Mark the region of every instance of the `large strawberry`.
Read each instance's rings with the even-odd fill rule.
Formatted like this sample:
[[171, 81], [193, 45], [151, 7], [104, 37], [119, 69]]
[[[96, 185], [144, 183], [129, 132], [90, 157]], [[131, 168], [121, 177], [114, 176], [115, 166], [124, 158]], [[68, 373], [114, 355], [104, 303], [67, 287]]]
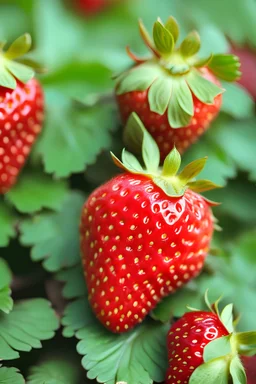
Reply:
[[90, 195], [83, 208], [80, 231], [82, 258], [91, 306], [99, 320], [112, 332], [123, 332], [129, 330], [143, 319], [163, 297], [173, 292], [193, 278], [201, 271], [208, 251], [213, 231], [213, 218], [209, 202], [197, 192], [215, 188], [214, 184], [207, 180], [194, 181], [194, 177], [203, 169], [206, 159], [197, 160], [186, 166], [181, 173], [177, 175], [180, 164], [180, 155], [174, 148], [166, 158], [162, 169], [158, 169], [160, 156], [157, 145], [142, 125], [137, 116], [132, 114], [128, 123], [128, 129], [136, 135], [136, 131], [143, 132], [143, 157], [145, 168], [141, 166], [137, 159], [129, 152], [123, 151], [121, 163], [113, 154], [114, 162], [125, 171], [97, 189]]
[[154, 24], [153, 35], [153, 42], [141, 21], [140, 30], [143, 40], [154, 55], [147, 59], [139, 59], [128, 49], [128, 53], [135, 62], [133, 67], [116, 78], [116, 93], [119, 107], [124, 123], [132, 112], [136, 112], [143, 122], [146, 128], [155, 139], [159, 147], [162, 160], [167, 155], [174, 145], [181, 153], [197, 140], [209, 126], [210, 122], [215, 118], [221, 107], [223, 89], [216, 77], [229, 81], [236, 80], [240, 74], [238, 57], [231, 55], [212, 55], [203, 59], [198, 58], [197, 54], [200, 48], [200, 38], [197, 32], [191, 32], [177, 48], [176, 44], [179, 34], [179, 27], [174, 18], [170, 17], [165, 25], [159, 20]]
[[[40, 84], [37, 80], [33, 78], [35, 72], [28, 65], [34, 64], [31, 60], [25, 59], [19, 57], [29, 51], [31, 44], [31, 40], [30, 35], [26, 34], [19, 38], [10, 46], [6, 52], [1, 51], [0, 97], [0, 194], [6, 193], [13, 185], [31, 150], [33, 144], [36, 138], [41, 131], [44, 114], [44, 98], [42, 89]], [[3, 49], [4, 44], [0, 45]]]
[[[246, 374], [239, 355], [252, 352], [256, 341], [256, 332], [252, 332], [236, 333], [233, 327], [233, 305], [226, 306], [220, 314], [218, 308], [218, 302], [211, 307], [207, 299], [209, 307], [209, 311], [195, 311], [184, 314], [171, 328], [168, 334], [167, 343], [169, 363], [169, 367], [166, 376], [166, 384], [224, 384], [246, 384]], [[242, 360], [247, 359], [243, 356]]]

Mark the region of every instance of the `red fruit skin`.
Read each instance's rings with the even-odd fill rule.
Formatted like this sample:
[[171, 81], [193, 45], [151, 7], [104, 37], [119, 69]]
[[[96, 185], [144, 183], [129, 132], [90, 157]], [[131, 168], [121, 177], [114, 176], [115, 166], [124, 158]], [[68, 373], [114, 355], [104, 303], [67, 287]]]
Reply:
[[[210, 124], [218, 114], [220, 110], [222, 102], [222, 95], [218, 95], [215, 99], [213, 105], [204, 104], [193, 95], [194, 115], [189, 125], [183, 128], [173, 129], [169, 124], [167, 111], [162, 115], [150, 111], [150, 108], [148, 100], [148, 90], [144, 91], [135, 91], [126, 93], [121, 95], [117, 95], [117, 100], [123, 123], [125, 123], [132, 112], [136, 112], [149, 132], [157, 143], [159, 148], [162, 160], [166, 157], [174, 146], [175, 145], [178, 151], [182, 153], [204, 133], [208, 129]], [[204, 78], [218, 85], [221, 85], [214, 75], [205, 68], [201, 71], [204, 73]]]
[[84, 205], [81, 222], [81, 245], [82, 259], [89, 296], [90, 303], [98, 319], [110, 330], [117, 333], [125, 332], [141, 322], [148, 312], [152, 310], [161, 299], [179, 288], [197, 275], [202, 269], [212, 235], [213, 229], [212, 212], [206, 201], [200, 195], [188, 190], [183, 197], [169, 197], [149, 179], [142, 175], [134, 175], [125, 173], [114, 178], [94, 191]]
[[97, 14], [101, 12], [109, 5], [110, 5], [110, 0], [76, 0], [76, 2], [78, 9], [87, 15], [93, 15]]
[[242, 48], [235, 47], [232, 49], [232, 53], [236, 55], [240, 58], [241, 66], [241, 70], [242, 74], [240, 80], [238, 81], [243, 87], [247, 89], [254, 99], [256, 102], [256, 51], [254, 52], [250, 50], [250, 49], [246, 47]]
[[32, 79], [25, 84], [18, 82], [15, 91], [4, 87], [0, 87], [0, 194], [5, 194], [15, 184], [17, 177], [25, 162], [30, 152], [34, 142], [41, 130], [44, 116], [44, 95], [40, 84], [36, 79]]
[[228, 335], [229, 333], [216, 314], [209, 312], [196, 311], [184, 314], [171, 328], [167, 337], [167, 342], [169, 366], [166, 376], [165, 384], [188, 384], [191, 375], [196, 368], [203, 363], [203, 351], [205, 346], [212, 340]]
[[246, 356], [242, 356], [241, 359], [246, 372], [247, 380], [247, 384], [256, 384], [256, 356], [252, 356], [250, 357]]

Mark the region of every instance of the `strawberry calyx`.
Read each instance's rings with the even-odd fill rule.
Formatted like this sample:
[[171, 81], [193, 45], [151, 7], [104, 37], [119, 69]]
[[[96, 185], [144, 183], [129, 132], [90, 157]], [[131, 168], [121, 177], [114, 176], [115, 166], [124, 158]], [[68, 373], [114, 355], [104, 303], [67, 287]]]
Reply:
[[190, 377], [189, 384], [203, 384], [207, 378], [208, 384], [220, 383], [227, 384], [246, 384], [247, 382], [245, 370], [241, 361], [240, 355], [249, 356], [256, 354], [256, 331], [244, 332], [237, 333], [234, 328], [235, 321], [233, 319], [233, 304], [228, 304], [220, 313], [218, 306], [221, 299], [220, 297], [214, 304], [210, 304], [208, 297], [208, 291], [205, 295], [205, 300], [208, 307], [213, 313], [217, 315], [224, 326], [229, 333], [229, 335], [218, 338], [212, 341], [204, 347], [203, 355], [204, 363], [197, 368]]
[[35, 71], [41, 72], [43, 70], [38, 63], [25, 56], [28, 52], [31, 48], [32, 42], [31, 36], [27, 33], [16, 39], [9, 47], [5, 52], [3, 49], [6, 43], [4, 42], [0, 43], [0, 86], [12, 89], [16, 89], [16, 81], [17, 79], [23, 83], [27, 83], [30, 79], [34, 77]]
[[239, 70], [240, 65], [239, 58], [231, 54], [224, 54], [210, 55], [204, 58], [199, 58], [198, 53], [200, 49], [200, 37], [196, 31], [190, 32], [180, 45], [176, 45], [179, 37], [179, 28], [178, 24], [174, 18], [170, 17], [165, 24], [159, 18], [155, 23], [153, 29], [153, 40], [141, 20], [139, 23], [140, 33], [145, 44], [151, 50], [152, 56], [146, 59], [139, 59], [128, 47], [127, 52], [136, 65], [127, 71], [116, 77], [116, 91], [118, 95], [134, 91], [143, 91], [148, 90], [148, 100], [151, 111], [162, 115], [167, 112], [169, 124], [173, 128], [180, 128], [189, 124], [191, 119], [194, 115], [194, 107], [193, 96], [206, 104], [213, 104], [215, 97], [224, 92], [224, 89], [205, 78], [205, 74], [208, 69], [218, 78], [228, 81], [234, 81], [238, 79], [241, 74]]
[[[163, 167], [160, 167], [160, 154], [158, 146], [146, 129], [136, 113], [132, 113], [129, 118], [124, 132], [125, 140], [130, 142], [135, 141], [142, 150], [142, 158], [144, 163], [144, 167], [133, 154], [123, 149], [121, 162], [111, 151], [111, 155], [115, 164], [122, 169], [131, 173], [144, 175], [151, 179], [158, 186], [169, 196], [176, 197], [183, 196], [185, 192], [188, 188], [193, 191], [198, 193], [221, 187], [208, 180], [195, 180], [195, 177], [202, 171], [207, 159], [206, 157], [196, 160], [185, 166], [183, 170], [178, 174], [181, 163], [181, 157], [175, 146], [173, 149], [164, 160]], [[214, 205], [217, 203], [210, 202]]]

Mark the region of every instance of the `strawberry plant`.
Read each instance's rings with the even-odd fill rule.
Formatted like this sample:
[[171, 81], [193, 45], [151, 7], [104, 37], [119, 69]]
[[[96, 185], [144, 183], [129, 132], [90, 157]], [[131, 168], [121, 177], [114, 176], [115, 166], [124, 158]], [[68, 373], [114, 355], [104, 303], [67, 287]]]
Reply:
[[[168, 0], [93, 1], [89, 0], [1, 0], [0, 8], [0, 282], [0, 384], [72, 384], [93, 383], [118, 384], [193, 383], [256, 384], [255, 361], [256, 297], [255, 274], [256, 224], [255, 163], [256, 121], [253, 85], [254, 56], [246, 54], [255, 50], [256, 6], [254, 0], [233, 0], [230, 12], [230, 1]], [[137, 30], [138, 18], [140, 27], [141, 39]]]

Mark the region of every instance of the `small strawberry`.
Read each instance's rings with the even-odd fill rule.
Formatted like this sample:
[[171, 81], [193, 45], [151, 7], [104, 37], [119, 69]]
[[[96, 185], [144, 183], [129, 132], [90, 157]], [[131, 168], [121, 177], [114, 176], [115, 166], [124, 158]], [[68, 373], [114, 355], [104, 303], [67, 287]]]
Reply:
[[247, 352], [253, 349], [256, 337], [256, 332], [235, 333], [233, 326], [233, 304], [227, 305], [220, 314], [218, 308], [218, 302], [211, 307], [207, 299], [210, 311], [194, 311], [189, 313], [185, 313], [171, 328], [167, 337], [167, 343], [169, 363], [169, 367], [166, 376], [165, 384], [215, 384], [219, 383], [226, 384], [246, 384], [246, 374], [239, 355], [247, 348]]
[[79, 10], [83, 13], [88, 16], [91, 15], [95, 15], [102, 12], [104, 10], [109, 6], [110, 6], [111, 2], [113, 3], [113, 0], [75, 0], [76, 5]]
[[112, 155], [115, 163], [125, 171], [97, 189], [90, 195], [83, 208], [80, 229], [82, 258], [90, 303], [98, 319], [112, 332], [125, 332], [141, 322], [148, 312], [152, 310], [161, 299], [179, 288], [197, 275], [202, 269], [209, 247], [213, 231], [213, 218], [209, 202], [197, 192], [217, 187], [208, 180], [193, 181], [194, 177], [203, 169], [206, 159], [197, 160], [185, 167], [181, 173], [177, 175], [181, 160], [178, 152], [175, 148], [165, 159], [163, 169], [159, 169], [160, 154], [156, 143], [141, 124], [136, 115], [132, 113], [127, 128], [137, 136], [138, 131], [143, 134], [143, 157], [145, 170], [131, 153], [123, 151], [122, 162]]
[[122, 118], [124, 123], [132, 112], [136, 112], [141, 119], [147, 129], [156, 141], [159, 147], [162, 160], [166, 157], [173, 145], [182, 153], [203, 134], [211, 122], [217, 115], [221, 107], [223, 91], [217, 77], [229, 81], [236, 80], [240, 74], [238, 70], [240, 64], [237, 57], [232, 55], [211, 55], [204, 59], [200, 59], [196, 56], [200, 48], [200, 38], [196, 31], [191, 32], [177, 48], [176, 44], [179, 34], [179, 27], [174, 18], [170, 17], [165, 25], [159, 20], [154, 24], [153, 35], [153, 42], [141, 21], [140, 24], [140, 32], [145, 43], [152, 52], [154, 57], [146, 59], [139, 59], [127, 48], [128, 54], [136, 62], [133, 67], [116, 78], [116, 90], [117, 100]]
[[255, 101], [256, 101], [256, 50], [251, 49], [248, 47], [235, 47], [235, 45], [232, 49], [232, 53], [238, 56], [241, 62], [241, 66], [242, 74], [241, 78], [239, 82], [243, 87], [247, 89], [247, 91], [251, 94]]
[[[33, 144], [36, 138], [41, 131], [44, 114], [44, 95], [40, 84], [37, 80], [33, 78], [34, 72], [27, 64], [34, 64], [31, 60], [25, 59], [19, 57], [29, 51], [31, 44], [31, 40], [30, 35], [26, 34], [15, 40], [6, 52], [1, 52], [0, 101], [0, 194], [4, 194], [15, 184], [17, 177], [25, 162], [31, 150]], [[3, 48], [4, 44], [0, 46]]]

